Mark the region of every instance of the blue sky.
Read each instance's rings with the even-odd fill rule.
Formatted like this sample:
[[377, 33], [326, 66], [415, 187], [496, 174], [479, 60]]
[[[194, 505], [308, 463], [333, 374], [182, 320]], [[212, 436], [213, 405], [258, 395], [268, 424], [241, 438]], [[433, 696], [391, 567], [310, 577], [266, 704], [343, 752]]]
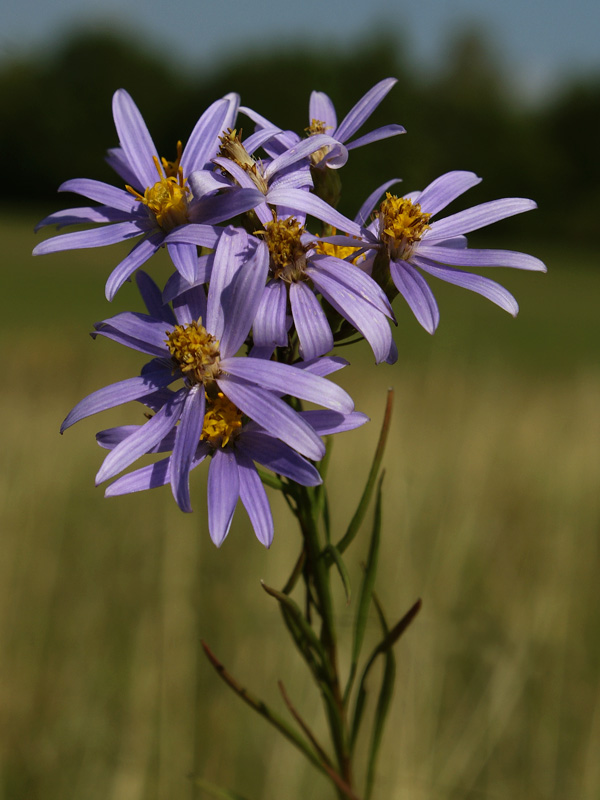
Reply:
[[574, 75], [600, 73], [600, 2], [596, 0], [471, 0], [373, 0], [361, 3], [338, 0], [281, 0], [277, 3], [266, 0], [220, 0], [216, 2], [193, 0], [57, 0], [8, 0], [8, 14], [4, 11], [0, 39], [0, 61], [40, 47], [51, 47], [72, 28], [106, 23], [147, 42], [168, 59], [187, 65], [217, 65], [237, 54], [276, 48], [304, 40], [310, 48], [351, 47], [359, 59], [361, 41], [379, 27], [392, 33], [403, 48], [407, 48], [417, 69], [430, 69], [442, 63], [448, 37], [468, 25], [479, 25], [490, 37], [495, 51], [521, 92], [528, 97], [543, 96]]

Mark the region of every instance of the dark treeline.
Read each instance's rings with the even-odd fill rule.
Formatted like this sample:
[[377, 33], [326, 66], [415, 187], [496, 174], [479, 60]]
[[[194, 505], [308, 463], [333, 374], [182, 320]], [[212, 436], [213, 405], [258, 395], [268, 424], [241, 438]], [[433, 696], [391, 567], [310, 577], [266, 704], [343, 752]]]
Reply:
[[[368, 193], [389, 177], [402, 177], [404, 190], [421, 188], [444, 170], [469, 168], [485, 178], [483, 184], [470, 192], [465, 201], [480, 202], [502, 196], [529, 196], [537, 200], [542, 212], [505, 222], [518, 235], [578, 237], [591, 240], [600, 211], [600, 160], [596, 154], [600, 116], [600, 79], [574, 82], [542, 107], [528, 107], [515, 102], [501, 69], [489, 55], [489, 48], [477, 33], [466, 34], [449, 52], [442, 70], [419, 77], [390, 38], [372, 39], [361, 47], [359, 59], [354, 48], [324, 55], [290, 50], [249, 55], [206, 75], [186, 72], [162, 52], [146, 50], [112, 34], [81, 34], [70, 39], [52, 53], [5, 63], [0, 72], [0, 137], [2, 150], [16, 176], [11, 183], [10, 203], [51, 208], [73, 205], [73, 196], [56, 197], [56, 186], [70, 177], [92, 177], [114, 183], [114, 176], [102, 160], [106, 148], [117, 143], [109, 104], [115, 88], [124, 87], [131, 93], [147, 121], [161, 155], [174, 158], [177, 139], [186, 139], [201, 111], [216, 98], [236, 90], [244, 102], [278, 125], [301, 132], [308, 124], [308, 99], [312, 89], [324, 90], [333, 98], [340, 119], [368, 88], [383, 77], [396, 76], [400, 80], [368, 124], [372, 126], [398, 121], [408, 129], [408, 135], [364, 148], [353, 154], [344, 172], [353, 194], [345, 193], [343, 211], [352, 216]], [[253, 125], [244, 117], [238, 122], [250, 133]]]

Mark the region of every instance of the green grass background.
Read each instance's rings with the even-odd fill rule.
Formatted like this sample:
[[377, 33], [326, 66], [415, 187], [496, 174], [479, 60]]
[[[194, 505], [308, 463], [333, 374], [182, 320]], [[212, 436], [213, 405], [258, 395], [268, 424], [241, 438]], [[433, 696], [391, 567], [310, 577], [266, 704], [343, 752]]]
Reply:
[[[378, 773], [377, 796], [391, 800], [596, 800], [600, 795], [600, 609], [597, 574], [600, 497], [600, 388], [597, 254], [550, 244], [516, 243], [547, 261], [548, 276], [499, 270], [498, 279], [516, 293], [522, 309], [516, 321], [477, 296], [438, 283], [435, 288], [442, 313], [439, 331], [429, 338], [397, 299], [399, 364], [376, 367], [363, 346], [344, 352], [354, 363], [336, 377], [374, 422], [336, 439], [330, 472], [333, 521], [342, 531], [365, 478], [389, 386], [395, 389], [395, 413], [387, 452], [380, 594], [390, 617], [398, 617], [420, 596], [424, 609], [398, 646], [398, 683]], [[31, 259], [32, 220], [4, 214], [0, 228], [4, 248], [0, 332], [3, 371], [0, 506], [2, 549], [0, 566], [0, 799], [13, 800], [168, 800], [191, 797], [190, 773], [234, 788], [252, 800], [329, 797], [329, 788], [309, 771], [298, 755], [224, 687], [198, 651], [200, 636], [241, 682], [285, 713], [275, 682], [282, 677], [295, 703], [319, 732], [324, 726], [315, 689], [300, 673], [300, 660], [284, 640], [277, 607], [260, 589], [259, 579], [278, 587], [286, 580], [299, 546], [299, 534], [275, 496], [276, 537], [268, 553], [257, 543], [241, 508], [221, 551], [208, 539], [202, 470], [193, 475], [194, 515], [180, 514], [167, 489], [105, 501], [92, 480], [103, 457], [93, 438], [97, 429], [141, 418], [135, 404], [83, 422], [61, 437], [57, 429], [69, 409], [89, 391], [137, 373], [142, 357], [109, 341], [92, 341], [86, 333], [94, 321], [138, 304], [133, 287], [126, 285], [111, 307], [103, 298], [104, 281], [121, 254], [118, 247]], [[338, 603], [342, 639], [350, 636], [352, 609]], [[360, 542], [349, 551], [348, 562], [355, 577], [365, 549]]]

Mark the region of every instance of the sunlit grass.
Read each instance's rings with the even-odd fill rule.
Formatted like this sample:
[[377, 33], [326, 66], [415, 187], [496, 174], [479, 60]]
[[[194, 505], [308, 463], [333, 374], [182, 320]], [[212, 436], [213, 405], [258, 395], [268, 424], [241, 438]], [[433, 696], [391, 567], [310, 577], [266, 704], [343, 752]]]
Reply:
[[[419, 595], [424, 609], [398, 648], [398, 686], [378, 777], [378, 796], [394, 799], [595, 800], [600, 794], [600, 654], [597, 580], [600, 465], [600, 377], [597, 320], [598, 272], [551, 255], [548, 276], [499, 274], [521, 300], [522, 315], [515, 321], [477, 297], [449, 289], [439, 292], [443, 323], [436, 337], [427, 337], [405, 313], [399, 324], [400, 364], [374, 369], [367, 351], [338, 377], [374, 423], [336, 440], [330, 475], [334, 524], [344, 526], [365, 475], [388, 384], [396, 390], [394, 423], [386, 457], [385, 531], [379, 593], [390, 617], [399, 617]], [[137, 419], [139, 407], [122, 408], [83, 422], [60, 438], [57, 427], [71, 406], [87, 392], [135, 373], [140, 358], [109, 341], [93, 341], [85, 334], [92, 322], [134, 302], [130, 286], [111, 308], [101, 296], [117, 248], [29, 260], [28, 225], [17, 219], [1, 228], [9, 253], [1, 324], [4, 376], [1, 398], [4, 425], [0, 489], [3, 553], [0, 565], [0, 701], [3, 737], [1, 797], [10, 800], [154, 800], [190, 796], [188, 774], [194, 769], [255, 799], [328, 797], [326, 785], [313, 779], [297, 755], [226, 690], [197, 652], [202, 636], [235, 676], [282, 710], [275, 681], [282, 676], [295, 702], [319, 728], [321, 719], [314, 687], [296, 675], [300, 662], [282, 640], [279, 613], [258, 582], [281, 586], [291, 568], [300, 537], [277, 501], [276, 538], [269, 553], [261, 549], [240, 509], [226, 545], [218, 552], [208, 540], [201, 470], [193, 476], [194, 515], [180, 514], [167, 490], [105, 501], [92, 480], [103, 456], [92, 437], [98, 428]], [[342, 636], [349, 631], [352, 610], [339, 604]], [[363, 553], [358, 545], [348, 559], [356, 575]]]

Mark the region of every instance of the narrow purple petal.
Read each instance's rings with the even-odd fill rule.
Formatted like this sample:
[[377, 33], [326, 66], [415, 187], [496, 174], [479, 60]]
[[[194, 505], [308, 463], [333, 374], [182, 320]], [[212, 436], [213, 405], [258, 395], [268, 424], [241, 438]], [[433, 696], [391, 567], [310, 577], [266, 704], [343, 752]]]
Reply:
[[160, 487], [168, 483], [170, 479], [170, 456], [154, 463], [131, 472], [118, 479], [108, 486], [105, 491], [105, 497], [120, 496], [126, 494], [138, 492]]
[[232, 188], [231, 190], [219, 195], [213, 195], [199, 199], [191, 204], [189, 211], [190, 223], [203, 223], [209, 225], [214, 225], [231, 219], [251, 209], [264, 200], [264, 195], [255, 188]]
[[168, 385], [173, 379], [172, 372], [164, 367], [160, 367], [154, 371], [143, 375], [117, 382], [92, 393], [78, 403], [67, 416], [61, 427], [61, 433], [80, 420], [99, 412], [142, 397]]
[[338, 356], [327, 356], [310, 361], [306, 360], [295, 365], [299, 368], [321, 377], [325, 377], [349, 365], [348, 361]]
[[[228, 375], [223, 375], [216, 381], [222, 392], [244, 413], [273, 435], [283, 441], [303, 455], [314, 460], [319, 460], [323, 457], [325, 450], [323, 443], [310, 426], [287, 404], [271, 392], [249, 384], [244, 380]], [[256, 362], [260, 359], [250, 359]], [[240, 361], [249, 359], [235, 359]]]
[[457, 236], [494, 223], [505, 218], [537, 208], [536, 202], [522, 198], [504, 198], [478, 205], [447, 217], [431, 224], [430, 228], [423, 237], [423, 241], [431, 242], [435, 240]]
[[347, 160], [347, 154], [346, 149], [342, 146], [331, 136], [324, 134], [317, 134], [301, 140], [297, 144], [273, 160], [267, 167], [265, 171], [265, 176], [267, 180], [273, 177], [276, 173], [289, 167], [320, 149], [326, 147], [330, 148], [332, 153], [335, 153], [337, 157], [342, 159], [340, 166]]
[[146, 186], [141, 184], [139, 180], [129, 165], [122, 147], [109, 148], [104, 159], [109, 165], [122, 179], [124, 183], [129, 185], [138, 191], [143, 194]]
[[387, 317], [362, 297], [358, 295], [344, 283], [339, 280], [336, 275], [313, 268], [305, 270], [312, 280], [315, 286], [334, 308], [358, 330], [368, 341], [373, 351], [377, 364], [386, 360], [390, 351], [392, 336]]
[[342, 142], [346, 142], [363, 124], [372, 114], [391, 89], [398, 81], [394, 78], [388, 78], [379, 82], [374, 86], [359, 100], [342, 121], [335, 132], [335, 138]]
[[144, 188], [151, 187], [160, 179], [153, 160], [154, 157], [158, 158], [158, 154], [150, 134], [141, 114], [129, 94], [124, 89], [118, 89], [113, 96], [113, 116], [119, 139], [129, 165], [137, 176], [140, 183]]
[[324, 201], [316, 196], [308, 192], [296, 189], [281, 189], [269, 190], [267, 197], [268, 204], [286, 206], [309, 214], [345, 232], [355, 236], [360, 236], [362, 231], [361, 227], [338, 212]]
[[309, 125], [314, 121], [324, 122], [327, 128], [333, 133], [337, 127], [337, 118], [335, 108], [331, 100], [327, 94], [319, 91], [312, 91], [309, 102]]
[[173, 307], [178, 323], [182, 325], [187, 325], [192, 322], [200, 320], [205, 321], [207, 316], [206, 294], [202, 285], [198, 285], [190, 289], [179, 294], [173, 301]]
[[258, 540], [267, 548], [272, 544], [274, 528], [271, 510], [265, 490], [251, 459], [245, 457], [242, 452], [237, 452], [236, 457], [239, 480], [239, 496], [248, 514]]
[[286, 364], [245, 357], [243, 358], [228, 358], [221, 361], [223, 372], [248, 382], [285, 395], [291, 395], [343, 413], [349, 413], [355, 408], [351, 397], [342, 388], [319, 376]]
[[502, 286], [488, 278], [475, 274], [462, 271], [452, 267], [441, 266], [427, 259], [414, 256], [413, 260], [416, 266], [434, 276], [449, 283], [465, 288], [482, 295], [514, 316], [518, 314], [518, 304], [514, 297]]
[[[112, 450], [129, 436], [137, 431], [142, 425], [125, 425], [103, 430], [97, 433], [96, 438], [97, 444], [105, 449]], [[154, 453], [167, 452], [172, 450], [175, 442], [175, 435], [177, 427], [169, 432], [157, 445], [147, 451], [149, 453]]]
[[202, 431], [205, 411], [205, 394], [203, 385], [195, 385], [188, 393], [183, 406], [179, 424], [176, 431], [175, 443], [171, 459], [171, 472], [170, 479], [173, 495], [180, 509], [185, 512], [192, 512], [190, 499], [189, 484], [189, 473], [194, 455], [199, 442]]
[[167, 248], [172, 261], [178, 272], [188, 281], [192, 282], [196, 274], [198, 253], [195, 244], [180, 242], [168, 242]]
[[115, 476], [126, 468], [160, 442], [176, 424], [180, 416], [181, 406], [186, 393], [182, 392], [176, 396], [170, 405], [165, 405], [149, 420], [134, 433], [109, 452], [96, 476], [95, 481], [97, 485]]
[[345, 286], [353, 294], [367, 303], [389, 318], [394, 319], [393, 311], [385, 294], [379, 285], [367, 274], [354, 264], [332, 256], [318, 255], [311, 259], [310, 272], [312, 277], [314, 272], [324, 273]]
[[136, 312], [123, 312], [104, 321], [95, 323], [94, 327], [97, 334], [105, 336], [147, 354], [163, 358], [168, 357], [169, 353], [166, 343], [168, 323], [161, 319], [152, 318]]
[[58, 228], [76, 224], [89, 223], [108, 223], [126, 221], [130, 221], [130, 215], [117, 209], [98, 206], [100, 207], [82, 207], [60, 210], [42, 219], [34, 228], [35, 233], [45, 226], [54, 225]]
[[217, 547], [221, 546], [229, 531], [239, 494], [239, 478], [238, 469], [234, 453], [226, 449], [217, 448], [212, 457], [209, 469], [207, 489], [209, 531], [212, 541]]
[[402, 179], [395, 178], [386, 182], [373, 191], [364, 202], [355, 218], [355, 222], [363, 227], [374, 209], [377, 202], [384, 192], [386, 192], [390, 187], [396, 183], [401, 182]]
[[287, 345], [287, 333], [286, 310], [287, 292], [285, 282], [278, 280], [271, 280], [264, 289], [256, 313], [252, 327], [254, 344], [260, 347], [271, 346], [269, 347], [283, 346]]
[[480, 183], [481, 179], [475, 173], [467, 171], [451, 171], [437, 178], [424, 189], [418, 196], [418, 201], [421, 206], [422, 211], [433, 215], [444, 208], [451, 202], [472, 187]]
[[163, 300], [161, 291], [157, 285], [148, 274], [141, 270], [136, 274], [136, 282], [142, 298], [150, 316], [163, 320], [169, 324], [175, 324], [175, 317], [169, 305]]
[[58, 191], [65, 192], [72, 192], [122, 211], [131, 214], [138, 210], [140, 202], [130, 193], [124, 190], [99, 181], [88, 179], [73, 179], [65, 182], [59, 187]]
[[316, 468], [286, 444], [264, 432], [247, 430], [238, 438], [237, 445], [238, 450], [253, 460], [277, 474], [287, 477], [299, 484], [307, 486], [314, 486], [322, 484], [322, 480]]
[[269, 260], [267, 244], [241, 230], [229, 227], [224, 230], [217, 247], [208, 298], [206, 327], [220, 342], [221, 356], [225, 358], [235, 354], [246, 338], [256, 314], [267, 279]]
[[221, 99], [213, 103], [202, 115], [196, 124], [185, 146], [180, 163], [184, 175], [189, 175], [192, 171], [200, 169], [216, 154], [218, 141], [217, 137], [222, 132], [224, 123], [229, 110], [229, 104], [227, 100]]
[[342, 414], [325, 409], [310, 410], [299, 412], [304, 419], [311, 425], [320, 436], [328, 435], [353, 430], [363, 425], [370, 420], [368, 416], [360, 412], [353, 412], [349, 414]]
[[444, 247], [440, 245], [429, 245], [425, 244], [419, 246], [416, 253], [419, 257], [424, 257], [432, 261], [459, 266], [480, 267], [507, 267], [525, 270], [547, 272], [546, 266], [541, 260], [531, 255], [515, 251], [484, 249], [474, 249], [450, 247]]
[[43, 241], [34, 248], [33, 255], [38, 255], [68, 250], [89, 248], [117, 243], [140, 235], [145, 232], [140, 223], [127, 221], [110, 225], [97, 229], [67, 233]]
[[394, 283], [399, 292], [405, 299], [420, 324], [432, 335], [435, 331], [439, 322], [439, 310], [433, 294], [425, 279], [407, 261], [390, 261], [390, 272]]
[[126, 282], [135, 271], [139, 267], [149, 259], [156, 251], [162, 242], [162, 234], [158, 233], [145, 238], [137, 243], [127, 256], [120, 262], [110, 275], [105, 286], [105, 294], [108, 300], [111, 301], [120, 287]]
[[402, 126], [397, 124], [389, 124], [378, 128], [352, 141], [345, 144], [348, 151], [364, 146], [368, 144], [401, 134], [406, 133], [406, 129]]
[[290, 303], [295, 326], [299, 338], [301, 357], [307, 360], [313, 359], [327, 353], [333, 349], [333, 335], [325, 313], [314, 293], [305, 282], [293, 282], [290, 287]]
[[221, 229], [211, 225], [195, 223], [181, 226], [168, 233], [164, 240], [167, 245], [176, 242], [182, 242], [210, 248], [216, 247], [219, 238], [221, 234]]

